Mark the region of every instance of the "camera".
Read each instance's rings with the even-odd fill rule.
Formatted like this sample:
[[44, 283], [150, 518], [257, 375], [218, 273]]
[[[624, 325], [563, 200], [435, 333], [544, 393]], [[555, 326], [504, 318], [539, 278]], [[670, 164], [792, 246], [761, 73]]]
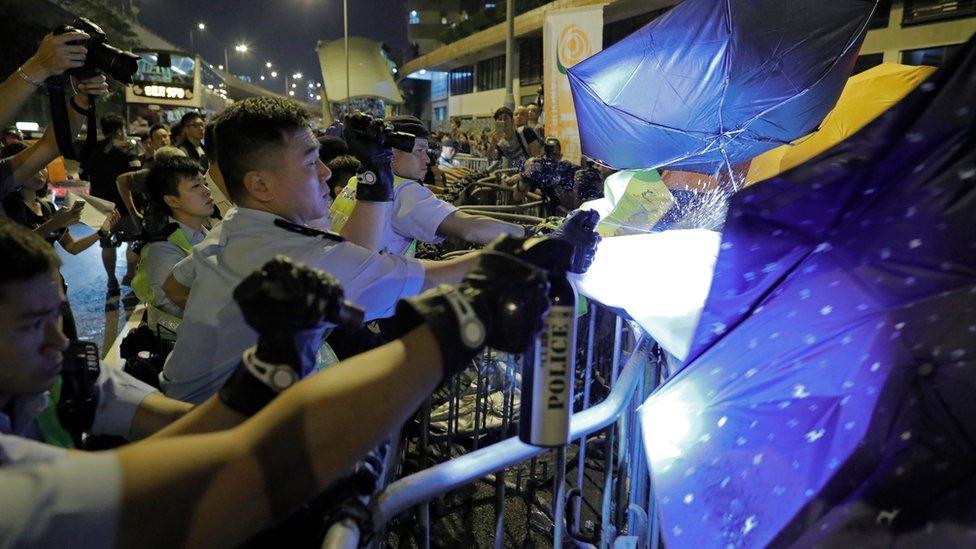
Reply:
[[96, 76], [101, 72], [122, 83], [131, 84], [133, 75], [137, 72], [138, 56], [130, 52], [119, 49], [108, 43], [106, 34], [101, 28], [86, 18], [79, 17], [69, 25], [61, 25], [54, 29], [53, 34], [58, 35], [74, 31], [86, 32], [90, 37], [86, 40], [77, 40], [70, 43], [74, 45], [81, 45], [87, 47], [87, 55], [83, 67], [69, 69], [68, 73], [80, 79]]
[[546, 158], [552, 158], [561, 152], [561, 144], [558, 138], [553, 137], [549, 137], [545, 139], [543, 147], [543, 156]]
[[96, 384], [100, 373], [100, 362], [98, 348], [95, 343], [83, 341], [72, 341], [63, 355], [61, 379], [62, 383], [60, 397], [56, 409], [58, 419], [62, 425], [72, 436], [77, 447], [81, 447], [82, 434], [88, 431], [93, 424], [98, 403], [99, 390]]
[[388, 145], [404, 152], [412, 152], [415, 144], [415, 136], [408, 133], [397, 131], [392, 124], [368, 116], [366, 117], [349, 117], [344, 123], [347, 130], [368, 140], [378, 142], [382, 145]]

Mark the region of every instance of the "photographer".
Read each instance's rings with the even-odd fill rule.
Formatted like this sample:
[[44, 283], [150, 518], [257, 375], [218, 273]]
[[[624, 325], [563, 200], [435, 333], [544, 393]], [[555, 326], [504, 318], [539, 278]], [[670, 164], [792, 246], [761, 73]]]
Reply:
[[[241, 542], [260, 529], [280, 519], [327, 486], [410, 416], [439, 383], [466, 367], [484, 345], [511, 351], [527, 348], [540, 330], [547, 305], [545, 272], [505, 253], [488, 251], [458, 288], [440, 288], [398, 305], [400, 339], [299, 382], [291, 382], [314, 351], [313, 343], [342, 304], [342, 290], [332, 278], [286, 261], [275, 260], [247, 278], [234, 293], [244, 315], [259, 333], [256, 346], [249, 348], [222, 392], [149, 438], [109, 452], [69, 453], [12, 433], [6, 423], [21, 423], [19, 416], [0, 415], [0, 469], [0, 510], [0, 540], [14, 546], [74, 547], [83, 539], [86, 546], [230, 546]], [[15, 262], [0, 278], [0, 329], [24, 335], [0, 350], [0, 410], [46, 390], [57, 374], [61, 355], [68, 343], [59, 329], [58, 304], [61, 298], [54, 272], [57, 259], [36, 235], [0, 220], [0, 251]], [[116, 423], [135, 425], [149, 400], [163, 398], [134, 382]], [[135, 412], [130, 404], [144, 395]]]
[[[84, 66], [87, 55], [87, 47], [69, 44], [74, 41], [88, 39], [88, 34], [81, 32], [69, 32], [56, 36], [49, 34], [44, 37], [36, 53], [0, 85], [0, 126], [9, 123], [29, 97], [39, 88], [43, 86], [45, 78], [62, 74], [67, 70]], [[30, 178], [60, 154], [56, 140], [53, 127], [49, 125], [41, 138], [26, 150], [8, 159], [0, 160], [0, 200]], [[103, 96], [109, 92], [105, 76], [98, 75], [88, 78], [71, 78], [71, 84], [76, 93], [73, 100], [78, 107], [86, 110], [92, 97]], [[73, 109], [67, 108], [72, 133], [76, 132], [84, 121], [84, 116]]]
[[524, 193], [535, 190], [539, 191], [545, 201], [547, 209], [547, 215], [561, 215], [566, 212], [576, 209], [579, 205], [574, 190], [574, 176], [579, 167], [562, 158], [561, 144], [558, 139], [550, 137], [546, 139], [542, 157], [530, 159], [522, 168], [515, 192], [515, 198], [520, 200], [524, 198]]

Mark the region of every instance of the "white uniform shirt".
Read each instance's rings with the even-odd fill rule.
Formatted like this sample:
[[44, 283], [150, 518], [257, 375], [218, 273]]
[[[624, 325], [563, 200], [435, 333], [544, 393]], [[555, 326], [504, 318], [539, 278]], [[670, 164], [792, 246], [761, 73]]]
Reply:
[[457, 210], [455, 206], [438, 198], [425, 186], [415, 181], [406, 180], [394, 187], [394, 204], [391, 222], [387, 227], [382, 249], [392, 254], [403, 255], [415, 240], [436, 244], [443, 241], [444, 237], [438, 235], [437, 231], [442, 222]]
[[[116, 455], [108, 453], [77, 454], [69, 455], [65, 449], [42, 443], [31, 439], [39, 437], [35, 419], [48, 405], [47, 393], [30, 397], [20, 397], [14, 402], [15, 420], [0, 412], [0, 543], [1, 547], [72, 547], [80, 544], [93, 547], [109, 547], [115, 543], [122, 489], [122, 473]], [[116, 369], [103, 364], [97, 384], [101, 391], [92, 433], [128, 436], [134, 414], [142, 400], [155, 389]]]
[[115, 545], [122, 495], [122, 472], [116, 454], [103, 452], [68, 455], [65, 450], [14, 436], [0, 434], [0, 485], [2, 492], [0, 499], [0, 547], [111, 547]]
[[[178, 317], [182, 316], [183, 310], [168, 298], [162, 288], [164, 282], [178, 263], [186, 257], [184, 250], [167, 239], [147, 244], [144, 251], [145, 272], [148, 279], [154, 305], [161, 310], [171, 315]], [[170, 218], [170, 222], [176, 222], [190, 244], [195, 245], [203, 241], [207, 233], [207, 228], [197, 231], [186, 225]]]
[[[133, 418], [141, 402], [156, 389], [121, 371], [103, 363], [96, 383], [100, 394], [91, 431], [92, 434], [111, 435], [123, 437], [128, 436]], [[14, 397], [13, 401], [14, 419], [0, 411], [0, 433], [30, 439], [41, 440], [41, 434], [35, 420], [49, 406], [49, 397], [46, 392], [39, 395]], [[4, 459], [0, 455], [0, 464], [4, 464]]]
[[174, 268], [174, 279], [191, 289], [174, 350], [168, 358], [160, 378], [166, 396], [198, 404], [215, 393], [237, 365], [244, 350], [256, 342], [256, 334], [245, 322], [231, 294], [239, 282], [279, 254], [329, 273], [342, 283], [346, 298], [366, 310], [366, 319], [383, 318], [392, 314], [399, 299], [417, 294], [421, 290], [425, 275], [421, 262], [397, 256], [379, 254], [347, 242], [338, 243], [318, 237], [299, 234], [274, 225], [275, 214], [244, 208], [232, 208], [222, 222], [215, 226], [204, 241], [195, 247], [193, 253]]
[[[418, 182], [398, 177], [394, 179], [394, 196], [391, 223], [386, 226], [386, 231], [379, 244], [379, 250], [392, 254], [401, 255], [408, 251], [414, 240], [436, 244], [443, 241], [444, 237], [438, 235], [437, 231], [443, 220], [458, 210], [455, 206], [438, 198], [426, 187]], [[342, 192], [337, 202], [354, 203], [345, 209], [354, 208], [356, 183], [353, 178]], [[332, 230], [339, 233], [349, 218], [339, 207], [339, 211], [334, 211], [332, 217]]]

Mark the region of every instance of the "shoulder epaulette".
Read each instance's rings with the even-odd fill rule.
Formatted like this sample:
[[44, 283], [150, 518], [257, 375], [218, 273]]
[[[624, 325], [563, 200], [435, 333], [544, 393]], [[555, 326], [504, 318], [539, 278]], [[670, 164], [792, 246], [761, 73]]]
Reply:
[[280, 218], [274, 220], [274, 225], [287, 231], [311, 237], [317, 237], [336, 242], [343, 242], [346, 240], [337, 233], [318, 230], [310, 227], [289, 222]]

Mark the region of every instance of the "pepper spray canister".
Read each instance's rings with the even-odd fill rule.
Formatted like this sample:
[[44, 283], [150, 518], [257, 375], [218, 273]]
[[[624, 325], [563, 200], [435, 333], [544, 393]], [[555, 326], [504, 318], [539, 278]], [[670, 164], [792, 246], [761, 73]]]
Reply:
[[527, 355], [531, 362], [527, 360], [523, 367], [521, 391], [519, 437], [525, 443], [545, 447], [557, 447], [570, 443], [570, 420], [573, 410], [573, 402], [576, 346], [576, 310], [577, 296], [574, 288], [563, 273], [549, 273], [549, 288], [550, 310], [539, 339], [532, 350]]

